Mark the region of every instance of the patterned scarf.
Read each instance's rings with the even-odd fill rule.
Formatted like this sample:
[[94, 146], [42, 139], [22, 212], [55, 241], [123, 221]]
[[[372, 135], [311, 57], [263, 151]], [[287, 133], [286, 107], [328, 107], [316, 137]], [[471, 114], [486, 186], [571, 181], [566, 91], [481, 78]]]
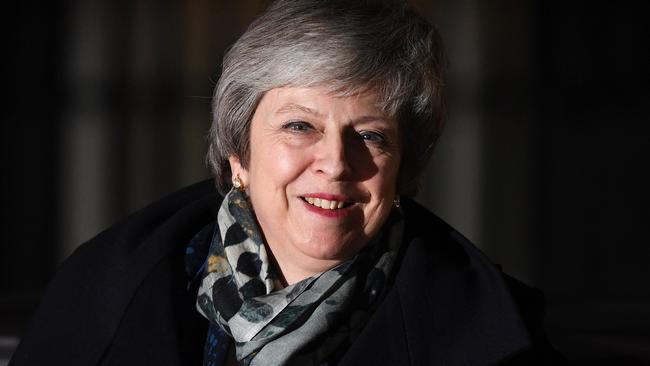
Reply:
[[398, 210], [394, 210], [381, 232], [354, 258], [326, 271], [282, 289], [276, 289], [277, 276], [271, 263], [251, 206], [244, 193], [233, 189], [226, 195], [218, 213], [217, 224], [210, 225], [195, 237], [206, 237], [206, 230], [212, 231], [210, 247], [198, 294], [197, 307], [200, 313], [231, 336], [235, 342], [237, 358], [242, 365], [274, 365], [289, 364], [312, 365], [334, 364], [347, 350], [387, 291], [387, 283], [401, 242], [402, 230], [402, 217]]

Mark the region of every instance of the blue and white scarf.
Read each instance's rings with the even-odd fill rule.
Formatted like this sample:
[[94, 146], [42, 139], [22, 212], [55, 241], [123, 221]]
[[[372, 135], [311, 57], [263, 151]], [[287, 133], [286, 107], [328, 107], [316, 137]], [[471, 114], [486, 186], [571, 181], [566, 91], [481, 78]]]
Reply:
[[190, 246], [201, 245], [197, 241], [211, 240], [208, 256], [204, 266], [202, 282], [198, 291], [197, 306], [199, 312], [234, 339], [237, 359], [242, 365], [322, 365], [335, 364], [353, 342], [388, 289], [387, 285], [402, 240], [403, 222], [401, 213], [395, 209], [378, 235], [354, 258], [320, 274], [315, 275], [285, 288], [276, 288], [277, 276], [269, 256], [249, 201], [243, 192], [233, 189], [226, 195], [218, 213], [217, 222], [207, 226], [195, 238]]

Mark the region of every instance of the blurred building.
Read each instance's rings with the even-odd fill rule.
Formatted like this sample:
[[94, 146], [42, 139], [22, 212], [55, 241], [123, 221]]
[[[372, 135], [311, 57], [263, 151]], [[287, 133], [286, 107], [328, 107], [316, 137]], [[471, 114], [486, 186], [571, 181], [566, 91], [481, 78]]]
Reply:
[[[571, 2], [545, 1], [411, 0], [412, 4], [440, 28], [449, 50], [449, 119], [419, 200], [475, 242], [507, 272], [544, 291], [548, 300], [548, 331], [556, 345], [576, 364], [646, 364], [650, 362], [650, 295], [648, 288], [650, 250], [646, 233], [650, 205], [648, 165], [649, 36], [645, 9], [580, 1]], [[16, 2], [3, 12], [3, 34], [8, 55], [3, 56], [2, 161], [2, 224], [0, 248], [0, 365], [8, 357], [56, 266], [77, 246], [125, 215], [184, 185], [210, 177], [204, 163], [205, 137], [210, 121], [210, 98], [224, 51], [264, 7], [267, 1], [151, 1], [70, 0], [32, 3]]]

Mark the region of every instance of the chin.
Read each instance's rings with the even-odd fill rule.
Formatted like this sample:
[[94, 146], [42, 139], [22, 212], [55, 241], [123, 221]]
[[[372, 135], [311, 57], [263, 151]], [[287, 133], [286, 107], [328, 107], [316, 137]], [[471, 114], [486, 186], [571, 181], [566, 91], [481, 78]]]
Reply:
[[344, 244], [340, 244], [345, 240], [331, 240], [319, 240], [315, 242], [302, 245], [302, 250], [305, 255], [316, 260], [321, 260], [342, 262], [351, 258], [362, 248], [360, 247], [355, 248], [353, 243], [346, 240]]

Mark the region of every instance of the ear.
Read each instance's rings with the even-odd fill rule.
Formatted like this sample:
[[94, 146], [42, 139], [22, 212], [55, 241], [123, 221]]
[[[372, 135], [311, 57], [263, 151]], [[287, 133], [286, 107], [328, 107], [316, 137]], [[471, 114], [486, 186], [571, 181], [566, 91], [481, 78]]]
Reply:
[[242, 182], [245, 188], [247, 187], [249, 182], [248, 171], [243, 167], [239, 158], [234, 155], [230, 155], [228, 158], [233, 179], [238, 176]]

